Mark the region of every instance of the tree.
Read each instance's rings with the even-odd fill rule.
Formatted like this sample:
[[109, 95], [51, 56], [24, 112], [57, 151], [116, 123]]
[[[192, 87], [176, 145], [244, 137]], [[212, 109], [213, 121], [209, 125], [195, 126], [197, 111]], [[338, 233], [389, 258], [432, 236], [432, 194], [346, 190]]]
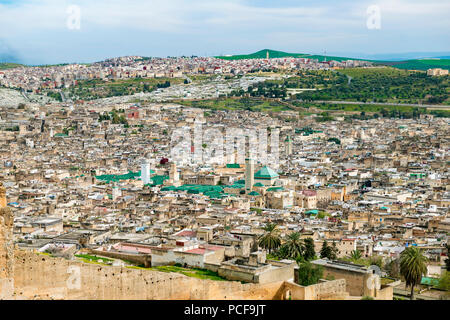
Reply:
[[331, 259], [332, 253], [332, 248], [328, 246], [328, 244], [326, 240], [323, 243], [320, 253], [321, 258], [326, 258]]
[[315, 255], [314, 240], [311, 238], [306, 238], [304, 241], [304, 259], [308, 261], [314, 259]]
[[442, 275], [439, 280], [438, 288], [443, 290], [450, 291], [450, 272], [446, 271], [442, 274]]
[[400, 260], [400, 274], [404, 277], [407, 287], [410, 286], [411, 288], [411, 300], [414, 300], [414, 287], [420, 283], [423, 275], [427, 273], [427, 266], [426, 264], [428, 260], [422, 253], [419, 248], [415, 247], [408, 247], [401, 253]]
[[391, 260], [390, 262], [386, 264], [385, 268], [389, 276], [395, 278], [399, 278], [400, 274], [400, 259], [394, 259], [396, 260]]
[[371, 256], [369, 260], [370, 265], [377, 265], [381, 270], [384, 266], [383, 258], [380, 256]]
[[332, 260], [336, 260], [337, 258], [338, 253], [339, 255], [339, 251], [337, 247], [335, 242], [333, 242], [333, 244], [331, 248], [331, 252], [330, 259]]
[[303, 256], [304, 246], [303, 242], [300, 238], [300, 233], [298, 232], [293, 232], [287, 236], [287, 240], [285, 244], [284, 245], [287, 249], [287, 253], [289, 258], [296, 259], [302, 256]]
[[307, 286], [315, 284], [323, 277], [323, 268], [320, 266], [314, 266], [311, 262], [305, 261], [307, 262], [299, 263], [298, 278], [298, 284], [302, 285], [303, 286]]
[[277, 225], [273, 223], [269, 223], [262, 229], [266, 232], [259, 238], [259, 246], [269, 250], [269, 253], [273, 252], [271, 251], [281, 246], [281, 241], [278, 230]]
[[446, 270], [449, 271], [450, 271], [450, 245], [448, 244], [446, 244], [447, 252], [447, 259], [445, 260]]
[[353, 262], [354, 260], [354, 262], [358, 260], [362, 257], [361, 252], [357, 249], [352, 251], [351, 252], [350, 257]]

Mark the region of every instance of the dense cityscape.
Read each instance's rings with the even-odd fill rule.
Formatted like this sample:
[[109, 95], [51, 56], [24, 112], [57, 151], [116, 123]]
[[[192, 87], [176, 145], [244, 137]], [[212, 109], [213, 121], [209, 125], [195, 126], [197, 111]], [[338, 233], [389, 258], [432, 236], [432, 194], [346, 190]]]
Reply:
[[[42, 270], [44, 260], [102, 266], [137, 271], [133, 277], [160, 277], [180, 275], [194, 287], [198, 281], [238, 281], [239, 286], [195, 293], [171, 287], [126, 293], [121, 290], [100, 293], [93, 289], [82, 289], [95, 279], [82, 280], [80, 289], [61, 288], [57, 275], [54, 283], [35, 283], [36, 275], [30, 273], [13, 282], [22, 289], [11, 297], [53, 299], [78, 297], [120, 299], [128, 295], [144, 299], [212, 299], [254, 297], [265, 299], [400, 299], [409, 295], [400, 267], [402, 251], [420, 249], [427, 262], [421, 282], [415, 283], [417, 294], [424, 299], [446, 299], [448, 292], [440, 288], [449, 282], [444, 266], [448, 264], [449, 201], [448, 178], [448, 117], [420, 107], [407, 119], [381, 112], [379, 118], [364, 112], [328, 110], [301, 99], [303, 90], [292, 85], [291, 79], [314, 77], [309, 87], [323, 74], [332, 82], [332, 74], [350, 70], [375, 73], [391, 69], [363, 61], [322, 62], [305, 59], [282, 58], [227, 61], [215, 58], [185, 58], [145, 59], [141, 57], [123, 57], [92, 64], [45, 67], [18, 67], [1, 72], [5, 101], [0, 112], [2, 132], [1, 173], [4, 213], [9, 220], [3, 241], [9, 241], [18, 251], [4, 255], [4, 262], [11, 265], [17, 257], [26, 256]], [[97, 99], [66, 98], [63, 90], [90, 78], [106, 84], [126, 78], [135, 81], [159, 81], [156, 87], [138, 87], [143, 91]], [[231, 139], [231, 152], [217, 161], [211, 161], [213, 154], [223, 154], [223, 140], [211, 135], [212, 129], [223, 137], [230, 128], [239, 129], [236, 145]], [[270, 148], [258, 153], [252, 140], [261, 132], [267, 134]], [[186, 152], [176, 149], [180, 130]], [[191, 138], [190, 133], [200, 124], [203, 131]], [[54, 99], [44, 92], [59, 93], [62, 99]], [[312, 293], [306, 289], [319, 285], [321, 289]], [[271, 89], [270, 82], [276, 83], [277, 92]], [[22, 272], [16, 264], [14, 273]]]
[[[450, 55], [448, 38], [450, 3], [441, 0], [339, 1], [192, 0], [112, 1], [0, 0], [0, 73], [0, 304], [16, 314], [28, 311], [34, 315], [63, 316], [73, 310], [87, 317], [117, 318], [122, 311], [127, 316], [219, 319], [299, 317], [310, 310], [314, 315], [333, 318], [349, 314], [361, 317], [372, 311], [406, 318], [429, 303], [438, 306], [450, 300]], [[362, 308], [360, 312], [341, 307], [346, 304]]]

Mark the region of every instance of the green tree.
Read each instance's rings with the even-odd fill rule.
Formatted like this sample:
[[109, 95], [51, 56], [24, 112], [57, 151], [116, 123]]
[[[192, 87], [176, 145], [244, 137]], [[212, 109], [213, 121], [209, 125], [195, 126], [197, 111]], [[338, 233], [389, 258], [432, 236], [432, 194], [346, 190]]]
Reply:
[[427, 273], [427, 259], [422, 253], [419, 248], [415, 247], [408, 247], [401, 253], [400, 260], [400, 273], [404, 278], [407, 286], [411, 286], [411, 300], [414, 300], [414, 287], [420, 283], [423, 275]]
[[333, 242], [333, 244], [331, 248], [331, 254], [330, 259], [332, 260], [336, 260], [337, 258], [338, 253], [339, 255], [339, 251], [337, 247], [335, 242]]
[[331, 259], [332, 253], [332, 248], [330, 246], [329, 247], [327, 242], [326, 239], [323, 243], [322, 247], [320, 251], [320, 254], [321, 258], [326, 258]]
[[450, 245], [448, 244], [446, 244], [447, 252], [447, 259], [445, 260], [446, 270], [449, 271], [450, 271]]
[[400, 259], [394, 259], [396, 260], [392, 260], [386, 264], [385, 268], [389, 276], [395, 278], [399, 278], [400, 276]]
[[311, 238], [306, 238], [304, 241], [304, 259], [308, 261], [314, 259], [315, 255], [315, 253], [314, 240]]
[[269, 254], [270, 253], [274, 250], [280, 247], [281, 243], [281, 240], [279, 235], [279, 231], [276, 224], [272, 223], [268, 223], [263, 229], [265, 232], [259, 239], [259, 246], [269, 250]]
[[300, 237], [300, 233], [298, 232], [293, 232], [287, 236], [287, 240], [285, 244], [284, 245], [287, 249], [287, 253], [289, 258], [296, 259], [302, 256], [303, 256], [304, 246], [303, 242]]
[[446, 271], [442, 274], [442, 275], [439, 280], [438, 288], [443, 290], [450, 291], [450, 272]]
[[307, 262], [299, 263], [298, 276], [298, 284], [302, 285], [303, 286], [307, 286], [315, 284], [323, 277], [323, 268], [320, 266], [314, 266], [311, 262], [305, 261]]
[[355, 262], [361, 258], [362, 257], [361, 252], [357, 249], [352, 251], [351, 250], [350, 259], [354, 262]]

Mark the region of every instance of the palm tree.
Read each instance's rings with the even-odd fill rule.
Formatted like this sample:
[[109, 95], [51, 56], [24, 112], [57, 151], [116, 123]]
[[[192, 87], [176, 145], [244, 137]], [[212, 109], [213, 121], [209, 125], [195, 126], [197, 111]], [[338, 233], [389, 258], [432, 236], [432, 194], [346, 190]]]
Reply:
[[357, 249], [352, 251], [351, 250], [350, 258], [352, 261], [356, 261], [360, 259], [361, 257], [361, 252]]
[[406, 282], [406, 286], [411, 286], [411, 300], [414, 300], [414, 287], [421, 282], [422, 277], [427, 271], [427, 267], [426, 263], [428, 260], [422, 253], [419, 248], [415, 247], [408, 247], [401, 253], [400, 260], [400, 274], [404, 277]]
[[303, 255], [304, 249], [305, 247], [303, 242], [300, 237], [301, 237], [300, 233], [298, 232], [293, 232], [287, 236], [287, 239], [285, 244], [283, 245], [287, 247], [288, 257], [291, 258], [296, 259]]
[[273, 223], [269, 223], [262, 229], [266, 232], [259, 238], [259, 246], [269, 250], [269, 254], [273, 249], [277, 249], [281, 245], [281, 241], [277, 227], [277, 225]]

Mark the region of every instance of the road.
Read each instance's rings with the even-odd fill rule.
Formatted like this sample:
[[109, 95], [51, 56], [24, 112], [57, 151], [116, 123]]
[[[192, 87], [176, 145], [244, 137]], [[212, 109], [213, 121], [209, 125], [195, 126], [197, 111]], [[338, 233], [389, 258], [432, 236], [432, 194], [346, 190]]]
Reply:
[[66, 102], [67, 99], [66, 98], [62, 90], [61, 89], [60, 93], [62, 101], [62, 102]]
[[351, 104], [360, 105], [364, 104], [369, 105], [379, 105], [400, 106], [406, 106], [422, 108], [430, 108], [435, 109], [450, 110], [450, 106], [444, 105], [438, 105], [416, 104], [394, 103], [390, 103], [384, 102], [386, 103], [378, 102], [367, 102], [347, 101], [328, 101], [318, 100], [312, 102], [319, 103], [341, 104]]
[[21, 93], [24, 98], [28, 101], [30, 101], [30, 99], [27, 95], [24, 89], [21, 89]]

